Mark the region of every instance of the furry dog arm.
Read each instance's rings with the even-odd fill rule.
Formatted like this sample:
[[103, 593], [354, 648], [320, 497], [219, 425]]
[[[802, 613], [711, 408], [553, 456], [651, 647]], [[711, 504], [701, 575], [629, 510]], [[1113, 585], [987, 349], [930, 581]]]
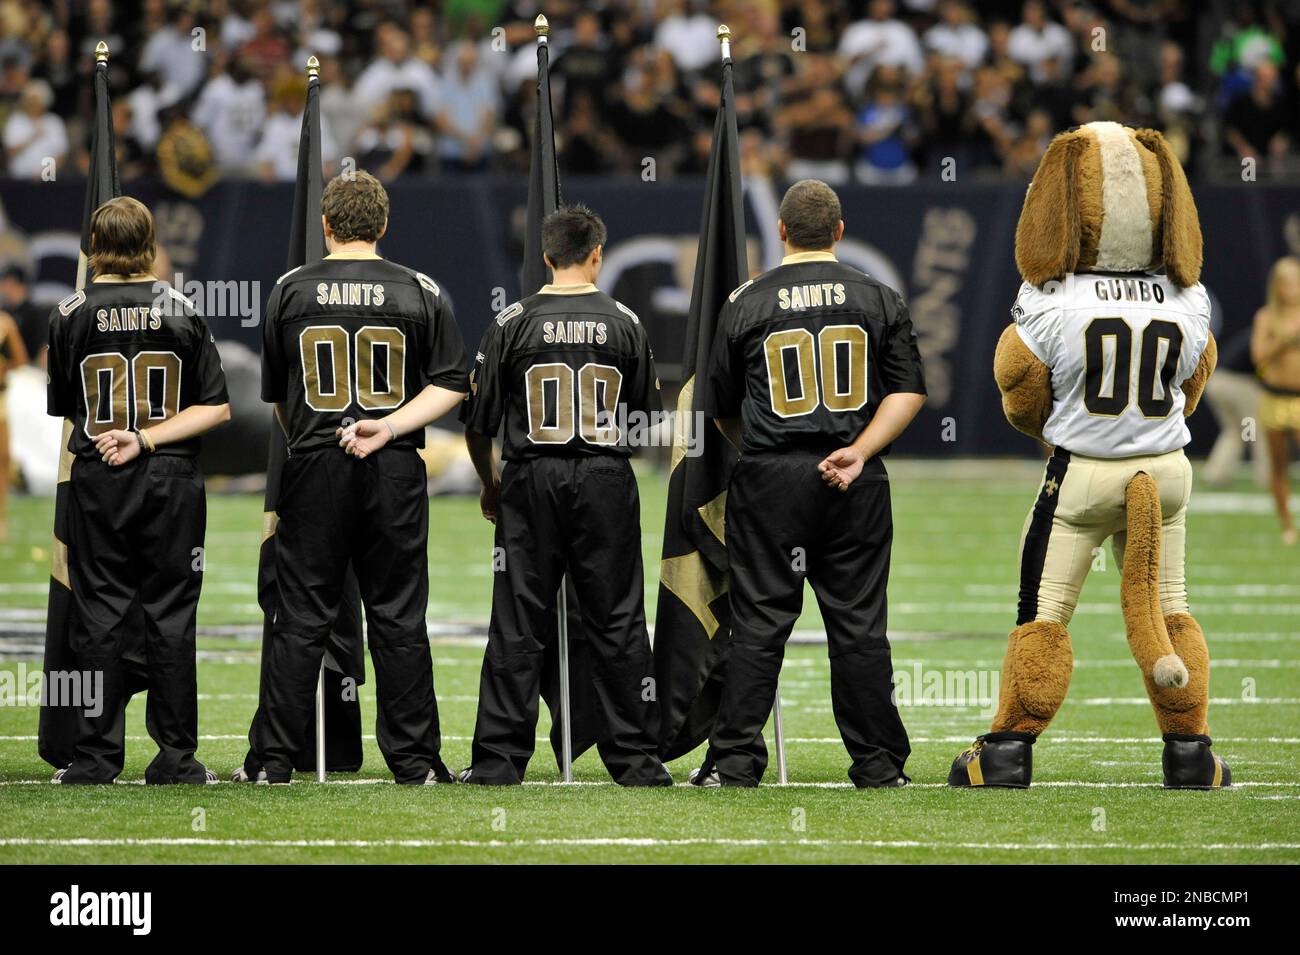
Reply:
[[995, 353], [994, 376], [1002, 396], [1004, 413], [1009, 423], [1018, 430], [1042, 441], [1042, 430], [1052, 408], [1050, 369], [1032, 353], [1019, 336], [1015, 324], [1010, 324], [1002, 334]]
[[1196, 368], [1191, 376], [1184, 381], [1181, 386], [1185, 396], [1184, 417], [1190, 416], [1196, 409], [1208, 380], [1215, 370], [1217, 363], [1217, 344], [1211, 332]]

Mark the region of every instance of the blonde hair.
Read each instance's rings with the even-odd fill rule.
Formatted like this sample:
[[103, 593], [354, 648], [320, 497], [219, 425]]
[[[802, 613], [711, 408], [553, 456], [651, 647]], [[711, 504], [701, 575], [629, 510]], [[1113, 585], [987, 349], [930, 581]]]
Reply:
[[1293, 256], [1283, 256], [1277, 260], [1270, 271], [1267, 286], [1267, 295], [1264, 309], [1270, 321], [1278, 321], [1282, 315], [1282, 305], [1279, 292], [1280, 279], [1284, 271], [1289, 270], [1300, 272], [1300, 258]]
[[103, 203], [91, 215], [91, 244], [89, 266], [95, 276], [110, 275], [130, 275], [147, 273], [152, 269], [155, 259], [155, 227], [152, 215], [144, 204], [129, 196], [120, 196]]

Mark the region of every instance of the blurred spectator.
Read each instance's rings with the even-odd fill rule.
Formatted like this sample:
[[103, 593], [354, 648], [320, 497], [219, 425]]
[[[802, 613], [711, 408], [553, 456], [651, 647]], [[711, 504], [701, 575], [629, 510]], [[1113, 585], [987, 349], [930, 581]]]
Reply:
[[113, 117], [115, 149], [120, 179], [129, 180], [151, 171], [152, 167], [152, 155], [141, 144], [134, 133], [131, 100], [118, 99], [113, 102]]
[[894, 66], [900, 68], [917, 77], [924, 71], [924, 60], [920, 43], [911, 26], [895, 17], [895, 5], [893, 0], [870, 0], [868, 7], [868, 19], [851, 24], [844, 32], [838, 47], [838, 55], [849, 63], [846, 78], [847, 87], [852, 90], [864, 89], [873, 71], [880, 66]]
[[353, 95], [370, 110], [384, 105], [393, 90], [399, 88], [410, 89], [416, 92], [422, 112], [427, 116], [435, 115], [440, 96], [438, 79], [433, 69], [425, 62], [412, 55], [409, 35], [399, 26], [388, 20], [377, 27], [375, 34], [378, 55], [359, 75], [353, 87]]
[[567, 117], [572, 114], [575, 102], [585, 97], [584, 111], [594, 111], [595, 122], [602, 122], [609, 85], [612, 78], [617, 75], [615, 64], [607, 50], [602, 48], [600, 19], [595, 13], [589, 11], [580, 14], [575, 24], [571, 45], [561, 53], [552, 67], [552, 78], [561, 80], [563, 92], [559, 115]]
[[477, 46], [469, 42], [460, 42], [451, 57], [452, 61], [442, 78], [435, 124], [439, 136], [438, 151], [443, 167], [465, 171], [485, 168], [491, 156], [491, 135], [495, 125], [498, 97], [496, 85], [488, 72], [480, 66]]
[[356, 136], [355, 147], [359, 166], [370, 171], [383, 182], [388, 182], [409, 171], [420, 171], [432, 149], [431, 131], [421, 122], [413, 91], [398, 88], [390, 94], [388, 103], [381, 107], [372, 121], [364, 126]]
[[[1043, 135], [1098, 118], [1160, 127], [1193, 176], [1238, 171], [1214, 156], [1272, 156], [1277, 173], [1288, 167], [1300, 130], [1300, 1], [1235, 0], [1222, 6], [1171, 0], [772, 0], [547, 0], [558, 145], [572, 168], [637, 176], [652, 157], [661, 176], [703, 169], [719, 91], [717, 23], [732, 25], [737, 118], [751, 164], [784, 175], [823, 167], [840, 177], [859, 166], [873, 178], [885, 169], [932, 168], [946, 156], [987, 176], [1022, 176]], [[285, 76], [300, 77], [309, 53], [322, 60], [322, 115], [341, 148], [372, 154], [389, 175], [432, 175], [445, 169], [526, 169], [536, 72], [535, 0], [454, 0], [449, 4], [388, 0], [146, 0], [133, 4], [99, 0], [0, 0], [0, 130], [25, 111], [18, 105], [30, 79], [45, 80], [54, 102], [42, 112], [62, 119], [79, 164], [84, 165], [89, 129], [94, 44], [107, 40], [120, 152], [134, 173], [153, 171], [162, 127], [185, 117], [210, 141], [223, 175], [270, 175], [289, 162], [265, 144], [294, 139], [289, 123], [302, 106], [267, 107]], [[899, 153], [900, 138], [908, 159], [896, 168], [880, 157]], [[182, 124], [180, 145], [199, 142]]]
[[1238, 95], [1229, 105], [1225, 118], [1225, 150], [1241, 158], [1282, 157], [1290, 147], [1287, 132], [1287, 111], [1281, 95], [1278, 71], [1270, 58], [1262, 58], [1253, 67], [1251, 85], [1247, 91]]
[[149, 36], [140, 53], [138, 67], [144, 73], [151, 73], [163, 78], [161, 95], [164, 106], [178, 102], [196, 91], [205, 78], [207, 66], [206, 45], [199, 42], [192, 32], [197, 25], [194, 16], [187, 6], [178, 6], [172, 13], [172, 19], [159, 27]]
[[342, 152], [346, 154], [353, 149], [357, 134], [371, 118], [371, 114], [367, 108], [352, 92], [348, 73], [344, 70], [338, 57], [330, 55], [319, 57], [321, 86], [320, 97], [322, 123], [331, 129]]
[[1008, 40], [1008, 53], [1015, 60], [1027, 68], [1035, 82], [1042, 82], [1042, 64], [1045, 60], [1058, 59], [1067, 70], [1074, 58], [1074, 40], [1067, 28], [1048, 18], [1045, 6], [1040, 0], [1027, 0], [1023, 8], [1021, 23], [1011, 30]]
[[912, 108], [904, 99], [905, 81], [902, 72], [896, 67], [882, 65], [875, 70], [868, 84], [866, 103], [859, 115], [858, 141], [860, 148], [857, 174], [860, 181], [870, 184], [902, 185], [916, 180], [916, 169], [911, 157], [912, 149], [917, 139], [916, 121]]
[[560, 129], [561, 159], [564, 170], [576, 174], [590, 174], [608, 171], [619, 155], [621, 145], [609, 127], [604, 123], [596, 105], [595, 96], [589, 88], [580, 85], [566, 95], [568, 114]]
[[222, 167], [239, 167], [247, 164], [254, 150], [265, 115], [265, 98], [262, 84], [256, 78], [241, 54], [231, 62], [228, 69], [218, 71], [204, 86], [194, 107], [193, 120], [201, 128], [212, 145], [217, 163]]
[[1050, 114], [1044, 110], [1035, 110], [1027, 117], [1024, 129], [1012, 139], [1006, 151], [1004, 167], [1009, 176], [1026, 180], [1031, 179], [1053, 135], [1054, 128]]
[[654, 33], [654, 47], [669, 54], [680, 71], [686, 73], [697, 71], [717, 62], [718, 54], [718, 42], [716, 36], [717, 21], [707, 13], [707, 5], [699, 0], [658, 0], [659, 23]]
[[1110, 121], [1135, 125], [1146, 125], [1146, 106], [1139, 101], [1134, 88], [1125, 78], [1123, 65], [1116, 55], [1102, 52], [1095, 57], [1091, 66], [1080, 75], [1078, 82], [1080, 89], [1073, 113], [1076, 124], [1100, 121]]
[[970, 157], [969, 143], [974, 131], [971, 95], [961, 85], [963, 70], [961, 60], [949, 57], [937, 57], [930, 82], [921, 88], [919, 93], [926, 168], [937, 175], [944, 159], [952, 158], [959, 169], [964, 168]]
[[924, 33], [924, 46], [927, 51], [957, 60], [968, 70], [973, 70], [983, 62], [989, 47], [989, 40], [985, 33], [974, 21], [974, 16], [967, 4], [958, 0], [946, 0], [940, 6], [940, 21]]
[[69, 141], [63, 119], [49, 111], [54, 95], [45, 80], [30, 80], [23, 88], [16, 111], [11, 114], [4, 127], [3, 142], [9, 175], [13, 178], [35, 180], [53, 177], [61, 165], [69, 150]]
[[834, 185], [849, 180], [849, 169], [846, 157], [852, 147], [854, 118], [837, 77], [834, 58], [828, 54], [809, 54], [800, 58], [800, 70], [787, 87], [784, 106], [775, 119], [777, 131], [782, 134], [790, 158], [786, 173], [791, 179], [818, 178]]
[[[266, 181], [294, 181], [297, 173], [297, 156], [301, 133], [302, 115], [307, 83], [305, 76], [301, 74], [285, 73], [274, 85], [261, 138], [253, 156], [259, 176]], [[327, 168], [332, 166], [338, 154], [328, 125], [322, 116], [321, 127], [321, 147], [323, 163]]]
[[[279, 28], [274, 16], [269, 8], [262, 8], [255, 11], [249, 24], [251, 29], [247, 31], [237, 31], [241, 35], [247, 35], [247, 39], [237, 45], [240, 56], [247, 65], [251, 73], [264, 82], [269, 82], [276, 72], [282, 68], [290, 55], [292, 47]], [[294, 64], [296, 68], [302, 69], [302, 64]]]
[[[645, 158], [655, 158], [656, 172], [671, 173], [684, 157], [683, 140], [690, 132], [686, 119], [686, 110], [679, 98], [664, 89], [675, 77], [672, 71], [672, 60], [664, 53], [664, 58], [639, 67], [630, 68], [624, 75], [621, 94], [614, 97], [611, 117], [613, 129], [626, 148], [624, 152], [626, 166], [642, 170]], [[658, 78], [662, 75], [666, 79], [662, 86]]]

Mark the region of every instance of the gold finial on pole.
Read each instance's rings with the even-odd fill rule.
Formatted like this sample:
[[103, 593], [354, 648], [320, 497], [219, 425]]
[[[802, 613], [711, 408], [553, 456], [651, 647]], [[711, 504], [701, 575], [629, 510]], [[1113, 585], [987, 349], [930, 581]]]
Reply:
[[723, 59], [729, 59], [731, 55], [730, 47], [732, 35], [730, 28], [725, 24], [720, 24], [716, 31], [716, 36], [721, 46], [721, 55]]
[[539, 42], [547, 42], [547, 38], [549, 34], [549, 23], [545, 15], [539, 13], [534, 22], [534, 28]]
[[95, 48], [95, 58], [97, 63], [106, 63], [109, 58], [109, 48], [106, 42], [101, 40], [97, 44]]
[[310, 55], [306, 63], [306, 71], [309, 78], [318, 77], [320, 68], [320, 64], [318, 58], [314, 55]]

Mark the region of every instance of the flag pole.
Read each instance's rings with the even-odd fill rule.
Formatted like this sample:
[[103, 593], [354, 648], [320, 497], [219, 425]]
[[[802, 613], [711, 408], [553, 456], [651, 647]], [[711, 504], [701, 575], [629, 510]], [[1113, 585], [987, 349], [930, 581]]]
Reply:
[[[572, 711], [571, 706], [569, 642], [567, 604], [567, 574], [561, 578], [557, 596], [557, 630], [560, 695], [561, 743], [562, 778], [564, 783], [573, 783]], [[548, 44], [549, 23], [545, 15], [539, 13], [534, 22], [536, 41], [539, 47]]]
[[[315, 740], [316, 760], [316, 781], [324, 784], [327, 780], [326, 755], [325, 674], [325, 659], [323, 654], [319, 673], [315, 704], [316, 736]], [[306, 72], [309, 86], [314, 83], [319, 83], [319, 59], [314, 55], [310, 55], [306, 62]]]
[[[773, 704], [773, 715], [774, 731], [776, 739], [776, 758], [779, 783], [783, 785], [787, 783], [787, 766], [784, 727], [779, 686], [778, 682]], [[730, 28], [725, 24], [720, 24], [717, 29], [716, 35], [720, 44], [721, 58], [725, 62], [731, 59], [731, 44], [732, 34]]]

